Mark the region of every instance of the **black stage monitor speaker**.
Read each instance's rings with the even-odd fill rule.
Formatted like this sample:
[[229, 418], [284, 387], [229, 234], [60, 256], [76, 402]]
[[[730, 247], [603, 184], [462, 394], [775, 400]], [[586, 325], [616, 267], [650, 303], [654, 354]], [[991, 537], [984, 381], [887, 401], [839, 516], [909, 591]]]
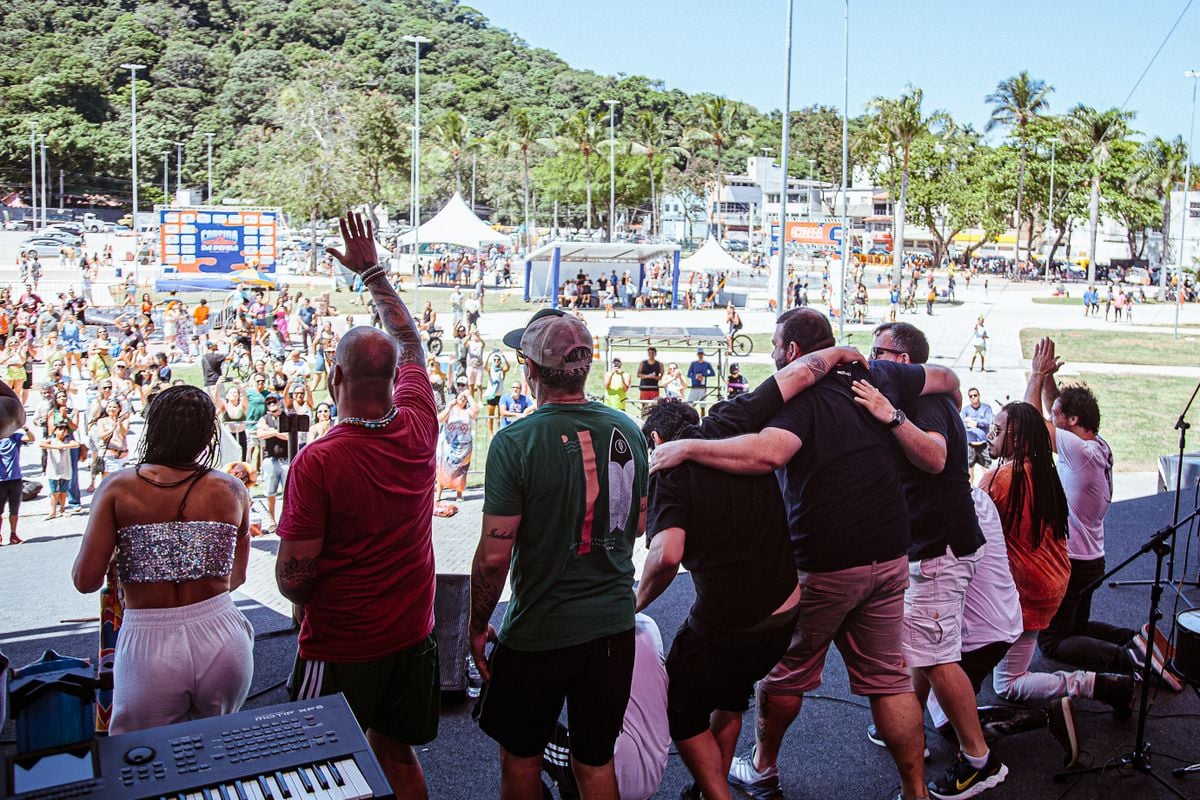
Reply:
[[470, 611], [470, 576], [465, 574], [436, 574], [435, 612], [435, 631], [438, 644], [441, 691], [465, 693], [467, 688], [467, 678], [465, 668], [469, 647], [467, 633]]

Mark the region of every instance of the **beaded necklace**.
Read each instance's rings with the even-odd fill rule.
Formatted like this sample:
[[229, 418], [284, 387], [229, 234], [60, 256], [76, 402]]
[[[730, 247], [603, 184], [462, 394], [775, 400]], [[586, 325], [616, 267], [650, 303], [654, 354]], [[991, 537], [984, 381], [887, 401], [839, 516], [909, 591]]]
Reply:
[[338, 424], [354, 425], [373, 430], [387, 427], [394, 419], [398, 413], [398, 408], [393, 405], [390, 411], [383, 417], [376, 419], [364, 419], [356, 417], [346, 417], [339, 420]]

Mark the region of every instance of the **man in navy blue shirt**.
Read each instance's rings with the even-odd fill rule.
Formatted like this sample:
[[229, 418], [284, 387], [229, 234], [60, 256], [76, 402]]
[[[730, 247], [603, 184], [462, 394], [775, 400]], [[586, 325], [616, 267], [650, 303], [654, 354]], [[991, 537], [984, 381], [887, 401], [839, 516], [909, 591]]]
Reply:
[[696, 350], [696, 360], [690, 364], [687, 373], [690, 382], [690, 386], [687, 398], [688, 402], [698, 402], [703, 400], [707, 392], [707, 379], [716, 375], [711, 363], [705, 361], [705, 351], [701, 348]]

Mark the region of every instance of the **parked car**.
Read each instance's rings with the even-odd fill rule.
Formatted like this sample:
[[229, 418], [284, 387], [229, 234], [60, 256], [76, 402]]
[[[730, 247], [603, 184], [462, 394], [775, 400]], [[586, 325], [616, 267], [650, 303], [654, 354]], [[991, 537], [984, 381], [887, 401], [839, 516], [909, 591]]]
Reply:
[[889, 250], [886, 248], [878, 246], [873, 246], [867, 251], [869, 255], [878, 255], [887, 256], [891, 254]]
[[21, 256], [28, 256], [36, 253], [39, 257], [47, 256], [54, 257], [59, 256], [65, 243], [55, 237], [36, 235], [24, 239], [20, 245]]
[[83, 243], [82, 237], [61, 229], [54, 227], [48, 227], [37, 232], [34, 236], [45, 238], [51, 238], [57, 240], [60, 244], [60, 246], [81, 247]]
[[33, 227], [32, 221], [28, 219], [21, 219], [19, 220], [9, 220], [4, 223], [3, 229], [7, 231], [30, 231]]
[[81, 237], [84, 231], [83, 227], [73, 222], [52, 222], [47, 227], [64, 232], [76, 237]]

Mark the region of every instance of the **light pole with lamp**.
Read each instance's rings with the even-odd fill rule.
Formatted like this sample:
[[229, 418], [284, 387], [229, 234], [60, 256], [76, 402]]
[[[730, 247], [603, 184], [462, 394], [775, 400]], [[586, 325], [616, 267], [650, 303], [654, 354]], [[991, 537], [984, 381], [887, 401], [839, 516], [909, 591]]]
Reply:
[[849, 26], [850, 0], [844, 0], [844, 49], [842, 143], [841, 220], [842, 234], [840, 291], [838, 323], [838, 341], [844, 343], [844, 321], [845, 317], [848, 264], [850, 253], [850, 237], [848, 210], [848, 174], [849, 140], [848, 112], [849, 96], [848, 86], [850, 37]]
[[42, 228], [46, 227], [48, 223], [48, 210], [47, 187], [48, 174], [47, 159], [47, 146], [45, 142], [45, 134], [39, 136], [40, 145], [41, 181], [41, 194]]
[[419, 288], [421, 279], [419, 257], [420, 193], [420, 45], [432, 42], [428, 37], [410, 34], [403, 37], [404, 41], [413, 43], [415, 63], [414, 74], [414, 116], [412, 158], [413, 182], [411, 208], [411, 222], [413, 233], [414, 307], [419, 307]]
[[213, 138], [215, 133], [206, 133], [207, 141], [207, 189], [206, 202], [212, 204], [213, 187], [212, 174], [212, 152]]
[[169, 192], [169, 164], [168, 160], [169, 156], [169, 152], [163, 152], [162, 156], [163, 168], [163, 205], [170, 205], [169, 201], [170, 197]]
[[1051, 153], [1051, 160], [1050, 183], [1048, 201], [1048, 209], [1047, 232], [1048, 239], [1047, 246], [1047, 260], [1045, 270], [1045, 282], [1049, 284], [1052, 261], [1053, 244], [1049, 237], [1054, 225], [1053, 218], [1053, 198], [1055, 178], [1055, 162], [1056, 146], [1059, 141], [1056, 137], [1050, 139]]
[[183, 143], [179, 142], [175, 142], [176, 152], [176, 201], [178, 201], [178, 196], [182, 188], [182, 155]]
[[619, 104], [617, 100], [610, 99], [605, 101], [609, 108], [609, 122], [610, 134], [609, 141], [610, 191], [608, 237], [610, 243], [614, 240], [615, 230], [615, 221], [614, 217], [615, 211], [615, 106]]
[[[1180, 308], [1186, 283], [1183, 276], [1184, 252], [1186, 245], [1186, 227], [1190, 212], [1189, 199], [1191, 166], [1194, 138], [1195, 117], [1197, 93], [1197, 79], [1200, 79], [1200, 71], [1189, 70], [1184, 73], [1185, 77], [1193, 80], [1192, 105], [1184, 184], [1182, 218], [1180, 228], [1180, 245], [1177, 259], [1178, 265], [1177, 275], [1178, 285], [1175, 304], [1174, 338], [1179, 339], [1179, 326]], [[1163, 286], [1165, 295], [1165, 267], [1164, 275], [1160, 276], [1160, 282]]]
[[135, 238], [137, 233], [138, 185], [137, 152], [137, 127], [136, 104], [136, 75], [138, 70], [145, 69], [145, 65], [130, 63], [124, 63], [120, 65], [122, 69], [129, 69], [131, 73], [131, 160], [132, 182], [132, 203], [131, 220]]
[[[781, 186], [779, 206], [779, 253], [773, 283], [773, 295], [776, 306], [775, 311], [777, 316], [785, 312], [784, 291], [787, 262], [786, 211], [787, 210], [790, 137], [790, 98], [792, 63], [792, 36], [794, 0], [787, 0], [787, 7], [785, 37], [785, 91], [781, 127]], [[718, 204], [720, 198], [718, 185]]]

